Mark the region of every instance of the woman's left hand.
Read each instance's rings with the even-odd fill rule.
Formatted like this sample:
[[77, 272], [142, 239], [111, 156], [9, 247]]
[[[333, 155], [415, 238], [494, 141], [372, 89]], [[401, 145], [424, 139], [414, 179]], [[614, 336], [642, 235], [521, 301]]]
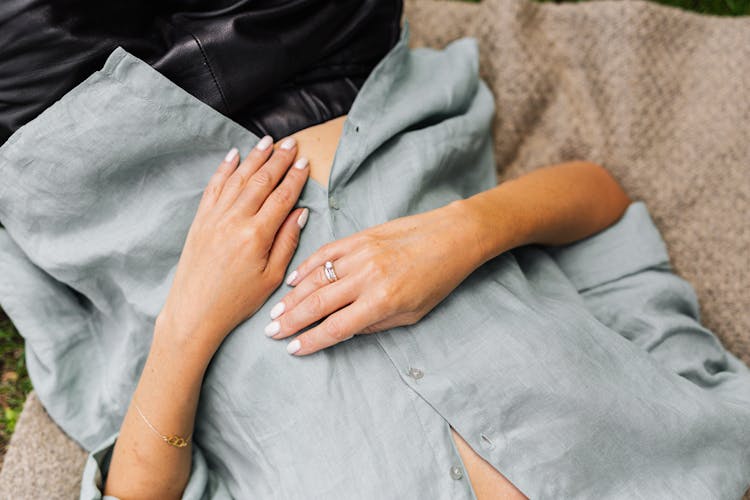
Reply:
[[[476, 227], [457, 201], [435, 210], [396, 219], [322, 246], [289, 275], [286, 283], [296, 287], [271, 309], [272, 322], [267, 325], [265, 333], [275, 339], [287, 338], [324, 317], [321, 323], [301, 334], [286, 347], [290, 354], [306, 355], [348, 339], [357, 334], [371, 333], [417, 322], [439, 303], [482, 263], [483, 252]], [[331, 283], [326, 278], [324, 267], [326, 261], [333, 262], [337, 280]]]

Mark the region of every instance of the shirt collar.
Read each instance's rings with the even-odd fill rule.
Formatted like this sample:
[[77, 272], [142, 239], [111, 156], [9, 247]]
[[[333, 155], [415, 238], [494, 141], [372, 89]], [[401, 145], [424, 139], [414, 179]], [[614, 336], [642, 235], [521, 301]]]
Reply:
[[344, 184], [353, 173], [364, 158], [394, 135], [394, 126], [388, 118], [390, 116], [389, 109], [394, 102], [388, 97], [399, 94], [393, 90], [395, 80], [402, 76], [409, 50], [409, 21], [404, 21], [398, 41], [373, 69], [358, 92], [345, 121], [329, 179], [329, 190], [334, 190], [336, 186]]

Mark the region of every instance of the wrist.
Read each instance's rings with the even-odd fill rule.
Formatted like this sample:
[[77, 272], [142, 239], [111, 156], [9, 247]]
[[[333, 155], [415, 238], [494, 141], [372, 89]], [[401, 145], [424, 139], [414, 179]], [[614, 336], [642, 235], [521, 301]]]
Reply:
[[487, 231], [477, 212], [476, 208], [466, 199], [460, 199], [452, 202], [444, 207], [451, 221], [451, 227], [460, 232], [457, 239], [458, 241], [462, 242], [462, 249], [471, 264], [472, 269], [476, 269], [488, 260], [494, 257], [491, 250], [492, 244], [489, 240]]
[[163, 309], [156, 318], [152, 343], [152, 350], [157, 350], [163, 353], [170, 353], [175, 356], [183, 358], [193, 364], [198, 365], [207, 365], [221, 343], [225, 335], [218, 332], [212, 332], [204, 325], [190, 325], [182, 322], [167, 310]]
[[511, 200], [498, 200], [496, 195], [491, 200], [488, 195], [494, 190], [490, 190], [465, 199], [460, 199], [449, 204], [457, 214], [469, 238], [474, 244], [476, 251], [474, 258], [478, 261], [478, 266], [495, 257], [505, 252], [529, 242], [529, 226], [523, 212], [519, 212], [518, 207], [513, 204]]
[[140, 381], [141, 385], [145, 383], [158, 386], [171, 388], [172, 396], [180, 398], [187, 398], [200, 389], [206, 370], [215, 351], [210, 353], [205, 350], [194, 349], [179, 345], [166, 336], [158, 336], [156, 331], [144, 366]]

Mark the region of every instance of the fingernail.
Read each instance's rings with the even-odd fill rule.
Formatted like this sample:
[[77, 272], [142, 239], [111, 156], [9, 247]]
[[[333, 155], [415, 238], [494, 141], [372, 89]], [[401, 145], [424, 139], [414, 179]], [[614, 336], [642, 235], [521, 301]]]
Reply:
[[231, 162], [237, 157], [238, 153], [238, 149], [235, 147], [231, 148], [224, 158], [224, 161], [228, 163]]
[[279, 321], [272, 321], [265, 327], [264, 332], [266, 336], [270, 337], [276, 334], [280, 331], [280, 325]]
[[289, 137], [283, 141], [280, 147], [280, 148], [285, 150], [289, 150], [293, 149], [297, 142], [295, 138], [291, 137]]
[[308, 219], [309, 212], [309, 208], [304, 208], [301, 214], [298, 216], [297, 221], [298, 224], [301, 230], [305, 225]]
[[286, 280], [286, 284], [289, 285], [291, 285], [297, 277], [298, 276], [298, 272], [299, 271], [295, 270], [293, 272], [289, 274]]
[[270, 311], [270, 316], [272, 320], [275, 319], [283, 313], [285, 309], [285, 304], [282, 302], [278, 302], [278, 303], [274, 305]]
[[289, 354], [293, 354], [297, 352], [301, 347], [301, 342], [297, 339], [296, 339], [292, 341], [287, 345], [286, 349]]
[[308, 160], [306, 158], [302, 157], [295, 162], [293, 166], [297, 169], [303, 170], [308, 164]]
[[266, 135], [256, 144], [255, 148], [259, 150], [260, 151], [265, 151], [269, 147], [272, 145], [273, 141], [272, 137]]

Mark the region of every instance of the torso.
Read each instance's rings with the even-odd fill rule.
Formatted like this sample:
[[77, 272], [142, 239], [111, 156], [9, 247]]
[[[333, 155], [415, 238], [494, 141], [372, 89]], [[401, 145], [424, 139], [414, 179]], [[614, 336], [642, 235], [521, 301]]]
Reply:
[[[327, 122], [302, 130], [292, 135], [298, 140], [298, 156], [305, 156], [310, 161], [310, 178], [326, 188], [333, 161], [346, 116], [345, 115]], [[471, 483], [478, 500], [508, 500], [527, 499], [524, 495], [494, 467], [478, 455], [451, 426], [451, 432]]]

